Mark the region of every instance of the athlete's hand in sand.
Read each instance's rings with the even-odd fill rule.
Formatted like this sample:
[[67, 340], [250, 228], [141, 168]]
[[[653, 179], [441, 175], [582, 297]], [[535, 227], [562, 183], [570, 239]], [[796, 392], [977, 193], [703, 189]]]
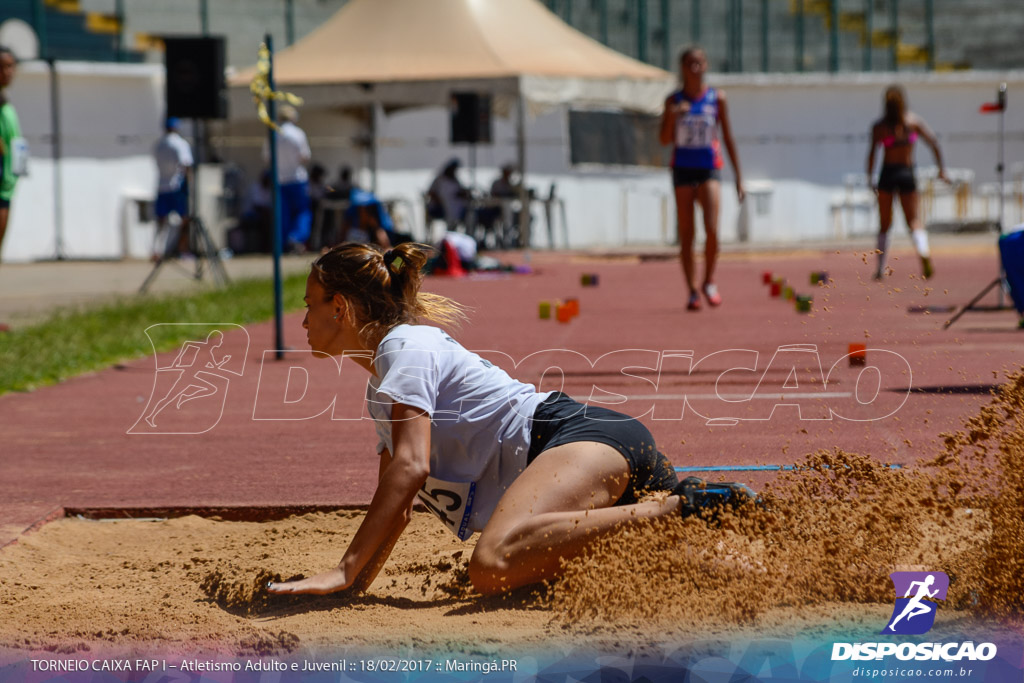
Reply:
[[268, 583], [267, 588], [268, 592], [278, 594], [327, 594], [347, 589], [354, 583], [347, 578], [345, 571], [339, 567], [305, 579], [276, 583]]

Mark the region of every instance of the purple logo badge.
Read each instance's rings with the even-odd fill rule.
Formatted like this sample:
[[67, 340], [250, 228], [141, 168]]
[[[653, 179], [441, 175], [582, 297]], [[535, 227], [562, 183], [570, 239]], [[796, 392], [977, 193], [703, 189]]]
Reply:
[[911, 635], [924, 634], [932, 628], [937, 610], [936, 600], [945, 600], [949, 584], [949, 577], [943, 572], [895, 572], [889, 575], [894, 585], [896, 597], [893, 611], [888, 623], [881, 633]]

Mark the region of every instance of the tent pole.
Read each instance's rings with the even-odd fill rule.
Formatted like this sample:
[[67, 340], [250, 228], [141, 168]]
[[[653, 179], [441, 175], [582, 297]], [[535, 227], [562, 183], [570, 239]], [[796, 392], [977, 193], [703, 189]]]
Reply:
[[520, 199], [522, 207], [519, 214], [519, 232], [520, 246], [528, 249], [530, 242], [529, 230], [531, 210], [526, 181], [526, 128], [525, 123], [526, 111], [525, 98], [522, 92], [522, 84], [520, 80], [516, 101], [516, 139], [517, 163], [520, 176]]
[[59, 77], [56, 59], [50, 57], [46, 60], [49, 67], [50, 75], [50, 92], [53, 170], [55, 247], [54, 259], [59, 261], [66, 258], [64, 238], [63, 185], [62, 150], [63, 139]]
[[372, 102], [369, 106], [369, 119], [370, 137], [368, 151], [370, 171], [371, 171], [371, 191], [376, 195], [378, 192], [378, 172], [377, 149], [377, 102]]

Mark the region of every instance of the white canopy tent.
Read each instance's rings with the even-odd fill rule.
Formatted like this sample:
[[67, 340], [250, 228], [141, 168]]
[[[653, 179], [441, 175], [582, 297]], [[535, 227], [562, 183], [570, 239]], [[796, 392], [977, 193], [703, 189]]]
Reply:
[[[452, 91], [472, 91], [492, 94], [496, 112], [505, 115], [517, 110], [517, 153], [520, 169], [526, 173], [525, 110], [569, 103], [655, 113], [675, 80], [670, 73], [617, 53], [568, 26], [536, 0], [352, 0], [322, 26], [292, 46], [277, 53], [274, 60], [275, 86], [303, 97], [306, 108], [353, 108], [382, 107], [386, 110], [422, 106], [449, 106]], [[238, 118], [253, 116], [246, 89], [256, 70], [251, 68], [232, 76], [232, 113]]]

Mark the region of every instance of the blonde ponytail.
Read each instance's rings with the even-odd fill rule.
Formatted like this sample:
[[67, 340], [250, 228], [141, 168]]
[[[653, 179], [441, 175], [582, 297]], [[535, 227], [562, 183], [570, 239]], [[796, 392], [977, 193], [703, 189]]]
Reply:
[[413, 243], [404, 243], [386, 252], [373, 245], [354, 243], [344, 243], [333, 248], [316, 259], [312, 266], [329, 299], [338, 293], [353, 306], [361, 340], [370, 348], [374, 348], [394, 326], [425, 321], [449, 328], [457, 328], [466, 318], [465, 307], [444, 296], [419, 291], [423, 281], [423, 269], [432, 250], [429, 246]]

